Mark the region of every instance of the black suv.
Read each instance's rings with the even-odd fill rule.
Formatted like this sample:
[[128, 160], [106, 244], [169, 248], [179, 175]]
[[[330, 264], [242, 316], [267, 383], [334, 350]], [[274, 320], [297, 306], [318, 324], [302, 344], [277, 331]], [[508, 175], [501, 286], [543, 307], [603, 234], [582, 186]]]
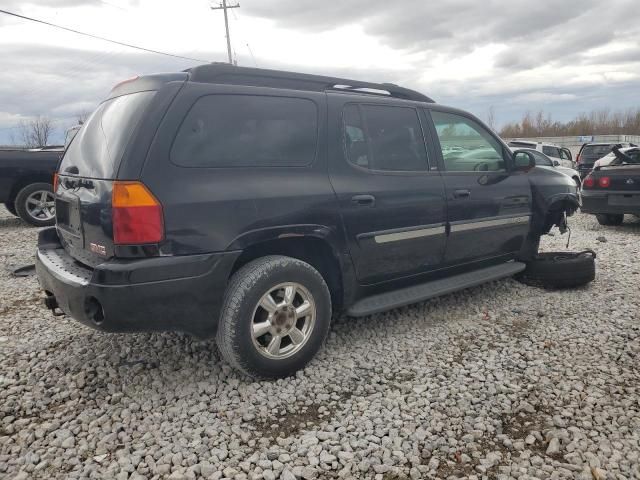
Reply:
[[226, 361], [257, 377], [285, 377], [305, 365], [317, 352], [327, 334], [332, 313], [363, 316], [518, 273], [536, 253], [540, 236], [579, 207], [575, 181], [559, 172], [535, 168], [535, 161], [525, 153], [514, 153], [479, 120], [466, 112], [434, 104], [430, 98], [399, 86], [285, 72], [212, 64], [179, 73], [143, 76], [117, 85], [77, 134], [62, 159], [56, 193], [57, 225], [40, 232], [36, 266], [47, 306], [56, 313], [65, 312], [86, 325], [109, 332], [163, 330], [182, 330], [201, 337], [214, 336]]

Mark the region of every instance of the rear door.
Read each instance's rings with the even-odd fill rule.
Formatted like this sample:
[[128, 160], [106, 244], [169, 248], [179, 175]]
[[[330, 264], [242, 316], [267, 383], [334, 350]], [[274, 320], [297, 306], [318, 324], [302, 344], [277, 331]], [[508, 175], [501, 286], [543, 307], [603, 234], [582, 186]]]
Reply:
[[378, 103], [357, 99], [350, 103], [343, 94], [329, 95], [331, 148], [329, 169], [331, 182], [337, 196], [350, 251], [360, 283], [369, 284], [430, 271], [440, 266], [444, 255], [446, 211], [443, 184], [434, 160], [429, 158], [423, 135], [423, 128], [418, 110], [409, 104]]
[[481, 260], [511, 255], [519, 251], [528, 232], [531, 213], [531, 192], [528, 179], [524, 173], [510, 171], [511, 158], [503, 144], [486, 128], [472, 117], [459, 112], [434, 109], [426, 110], [433, 122], [431, 126], [441, 153], [441, 173], [445, 184], [450, 234], [446, 244], [445, 263], [450, 266]]

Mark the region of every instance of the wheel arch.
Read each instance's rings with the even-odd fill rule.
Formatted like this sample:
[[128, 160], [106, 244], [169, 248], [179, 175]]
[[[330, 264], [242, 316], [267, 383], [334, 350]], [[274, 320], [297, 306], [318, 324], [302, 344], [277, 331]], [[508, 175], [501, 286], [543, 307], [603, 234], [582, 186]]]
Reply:
[[311, 265], [321, 274], [328, 286], [335, 312], [341, 310], [344, 304], [344, 275], [343, 260], [333, 234], [327, 227], [312, 225], [285, 227], [276, 227], [271, 229], [250, 232], [237, 239], [229, 246], [229, 250], [242, 250], [240, 256], [236, 259], [229, 276], [251, 261], [269, 255], [283, 255], [301, 260]]
[[6, 202], [14, 202], [19, 192], [24, 188], [32, 184], [37, 183], [47, 183], [53, 186], [53, 178], [44, 174], [32, 174], [18, 178], [16, 181], [15, 181], [11, 189], [8, 197]]

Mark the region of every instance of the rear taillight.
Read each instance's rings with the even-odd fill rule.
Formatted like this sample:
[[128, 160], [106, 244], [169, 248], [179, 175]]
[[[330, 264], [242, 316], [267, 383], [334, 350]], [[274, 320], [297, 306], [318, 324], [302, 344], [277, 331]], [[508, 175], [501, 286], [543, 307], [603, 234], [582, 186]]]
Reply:
[[593, 188], [595, 184], [595, 182], [594, 178], [590, 175], [588, 175], [583, 181], [583, 187], [586, 188]]
[[143, 184], [138, 182], [115, 181], [113, 185], [112, 198], [112, 206], [113, 236], [114, 244], [121, 245], [132, 245], [158, 243], [163, 239], [164, 235], [163, 213], [161, 204]]
[[57, 190], [59, 178], [58, 179], [58, 174], [56, 171], [53, 176], [53, 189], [54, 195]]
[[579, 164], [580, 162], [580, 153], [578, 153], [576, 157], [576, 164]]
[[608, 188], [610, 185], [611, 184], [610, 177], [602, 177], [598, 179], [598, 186], [601, 188]]

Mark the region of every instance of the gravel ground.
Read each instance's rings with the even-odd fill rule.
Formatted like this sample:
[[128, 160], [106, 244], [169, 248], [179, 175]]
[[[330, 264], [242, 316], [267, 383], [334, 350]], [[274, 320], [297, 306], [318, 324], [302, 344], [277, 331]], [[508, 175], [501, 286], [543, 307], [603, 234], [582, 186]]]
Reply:
[[[359, 320], [337, 318], [325, 346], [313, 363], [293, 378], [272, 382], [252, 382], [230, 370], [219, 358], [213, 341], [200, 342], [179, 334], [109, 335], [95, 332], [65, 317], [52, 317], [41, 305], [36, 278], [13, 278], [6, 268], [31, 263], [36, 232], [2, 210], [0, 221], [0, 478], [218, 479], [409, 478], [640, 479], [640, 313], [640, 222], [629, 217], [622, 227], [600, 227], [592, 216], [573, 217], [573, 249], [594, 248], [598, 253], [598, 278], [591, 286], [571, 291], [547, 291], [504, 280], [432, 301]], [[564, 248], [566, 236], [555, 235], [544, 239], [543, 249]]]

